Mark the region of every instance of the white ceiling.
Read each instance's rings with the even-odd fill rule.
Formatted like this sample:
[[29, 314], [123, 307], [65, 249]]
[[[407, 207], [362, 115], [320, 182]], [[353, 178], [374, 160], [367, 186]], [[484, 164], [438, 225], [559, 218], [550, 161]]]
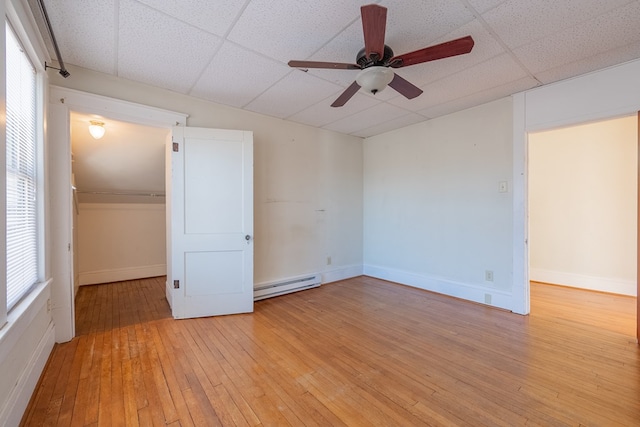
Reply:
[[267, 115], [359, 136], [366, 137], [470, 107], [514, 93], [640, 57], [640, 0], [392, 0], [376, 2], [388, 8], [386, 44], [399, 54], [467, 35], [474, 37], [475, 46], [471, 54], [398, 69], [397, 73], [425, 91], [421, 96], [409, 101], [390, 88], [374, 96], [360, 92], [342, 108], [333, 108], [329, 105], [355, 78], [358, 70], [296, 70], [285, 65], [290, 59], [345, 62], [355, 62], [356, 53], [364, 46], [359, 7], [368, 1], [361, 0], [45, 0], [46, 5], [64, 62]]

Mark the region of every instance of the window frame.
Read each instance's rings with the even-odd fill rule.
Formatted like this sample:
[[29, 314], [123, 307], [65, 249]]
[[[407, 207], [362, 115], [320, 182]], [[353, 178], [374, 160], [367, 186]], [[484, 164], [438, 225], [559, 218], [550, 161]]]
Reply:
[[[29, 232], [29, 236], [33, 236], [33, 241], [29, 238], [26, 246], [19, 244], [25, 238], [23, 234], [14, 235], [14, 243], [18, 243], [18, 252], [13, 254], [12, 258], [7, 260], [7, 276], [9, 272], [11, 259], [20, 265], [25, 259], [29, 259], [29, 264], [20, 268], [17, 272], [29, 274], [30, 283], [24, 282], [25, 277], [17, 276], [18, 282], [14, 283], [10, 294], [7, 279], [7, 306], [8, 312], [23, 299], [41, 280], [40, 256], [39, 251], [41, 223], [40, 218], [42, 211], [39, 207], [43, 189], [39, 186], [40, 173], [39, 168], [41, 149], [38, 132], [38, 95], [37, 72], [30, 58], [9, 21], [5, 21], [6, 47], [5, 55], [7, 67], [10, 62], [8, 52], [12, 51], [12, 63], [16, 60], [18, 69], [6, 74], [7, 89], [6, 106], [6, 147], [11, 140], [12, 152], [17, 156], [15, 165], [12, 159], [7, 158], [5, 163], [7, 175], [6, 197], [9, 198], [9, 185], [13, 189], [12, 193], [16, 198], [17, 205], [7, 204], [7, 209], [22, 206], [24, 201], [33, 198], [33, 203], [29, 203], [18, 210], [21, 214], [16, 217], [19, 230]], [[8, 138], [9, 132], [9, 109], [10, 105], [12, 113], [12, 138]], [[33, 223], [27, 219], [33, 215]], [[7, 245], [9, 241], [9, 235], [7, 235]], [[9, 169], [9, 163], [14, 166]], [[13, 106], [13, 102], [19, 105]]]
[[[44, 65], [48, 57], [45, 45], [38, 31], [33, 18], [20, 0], [10, 0], [5, 3], [5, 25], [10, 26], [35, 70], [36, 108], [36, 127], [35, 131], [36, 145], [36, 231], [37, 253], [37, 281], [30, 289], [11, 309], [7, 311], [7, 300], [6, 277], [7, 271], [6, 242], [6, 148], [2, 152], [0, 159], [3, 166], [2, 181], [3, 187], [0, 205], [3, 209], [1, 215], [3, 227], [0, 245], [4, 250], [4, 263], [0, 270], [5, 279], [0, 282], [4, 284], [0, 290], [0, 342], [10, 325], [26, 313], [44, 288], [50, 283], [48, 267], [47, 234], [47, 208], [48, 192], [46, 176], [47, 171], [46, 162], [46, 121], [46, 88], [48, 82]], [[3, 68], [0, 84], [2, 84], [2, 95], [6, 102], [6, 72]], [[4, 30], [0, 40], [3, 57], [6, 58], [6, 45], [7, 41]], [[2, 137], [6, 147], [6, 124], [2, 123]], [[6, 105], [4, 101], [0, 109], [2, 114], [6, 116]]]

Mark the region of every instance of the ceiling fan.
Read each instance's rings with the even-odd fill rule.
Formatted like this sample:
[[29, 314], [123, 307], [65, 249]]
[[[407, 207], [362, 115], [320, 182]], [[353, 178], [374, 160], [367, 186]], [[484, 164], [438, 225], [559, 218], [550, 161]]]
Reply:
[[291, 67], [300, 68], [312, 68], [361, 70], [354, 81], [330, 106], [335, 107], [341, 107], [362, 88], [373, 94], [382, 90], [388, 85], [408, 99], [412, 99], [420, 95], [423, 91], [394, 72], [389, 68], [399, 68], [468, 53], [473, 49], [474, 42], [471, 36], [464, 37], [396, 56], [391, 48], [384, 44], [386, 24], [387, 8], [374, 4], [361, 6], [361, 13], [365, 46], [357, 55], [355, 64], [345, 63], [292, 60], [287, 64]]

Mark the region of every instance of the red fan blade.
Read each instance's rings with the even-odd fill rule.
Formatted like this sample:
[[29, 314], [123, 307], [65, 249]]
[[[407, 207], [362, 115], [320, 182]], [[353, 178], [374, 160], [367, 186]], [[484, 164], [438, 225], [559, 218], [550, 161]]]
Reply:
[[[375, 60], [383, 58], [384, 52], [384, 45], [386, 25], [387, 8], [374, 4], [361, 6], [361, 13], [364, 37], [366, 56], [371, 59]], [[376, 58], [372, 58], [372, 55], [376, 55]]]
[[357, 93], [360, 88], [357, 82], [354, 81], [330, 106], [334, 107], [340, 107], [342, 106]]
[[398, 75], [399, 74], [394, 74], [394, 78], [389, 84], [390, 88], [391, 87], [404, 96], [408, 99], [412, 99], [418, 96], [424, 92], [421, 89], [414, 85]]
[[471, 36], [467, 36], [462, 38], [453, 40], [447, 42], [394, 57], [389, 62], [389, 66], [393, 68], [398, 68], [459, 55], [469, 53], [474, 46], [474, 42]]
[[308, 61], [302, 61], [292, 60], [288, 62], [289, 67], [302, 68], [312, 68], [335, 69], [356, 69], [360, 71], [361, 67], [355, 64], [343, 63], [328, 62]]

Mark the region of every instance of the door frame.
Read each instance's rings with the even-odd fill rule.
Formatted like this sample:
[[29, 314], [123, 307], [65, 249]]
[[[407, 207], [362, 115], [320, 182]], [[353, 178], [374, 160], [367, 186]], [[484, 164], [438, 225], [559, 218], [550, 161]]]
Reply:
[[[637, 84], [637, 75], [640, 75], [640, 59], [556, 83], [550, 84], [513, 95], [513, 248], [513, 311], [520, 314], [528, 314], [530, 310], [529, 260], [528, 237], [528, 133], [593, 121], [632, 115], [640, 111], [640, 88]], [[635, 338], [640, 338], [640, 321]]]
[[185, 126], [189, 114], [181, 113], [52, 85], [49, 89], [47, 148], [47, 158], [50, 198], [48, 219], [52, 230], [48, 247], [51, 255], [50, 268], [52, 280], [52, 314], [55, 325], [56, 342], [60, 343], [70, 341], [75, 335], [75, 295], [73, 271], [73, 230], [72, 226], [73, 204], [71, 182], [71, 153], [70, 112], [77, 112], [100, 115], [116, 120], [120, 120], [142, 125], [152, 126], [169, 129], [173, 126]]

